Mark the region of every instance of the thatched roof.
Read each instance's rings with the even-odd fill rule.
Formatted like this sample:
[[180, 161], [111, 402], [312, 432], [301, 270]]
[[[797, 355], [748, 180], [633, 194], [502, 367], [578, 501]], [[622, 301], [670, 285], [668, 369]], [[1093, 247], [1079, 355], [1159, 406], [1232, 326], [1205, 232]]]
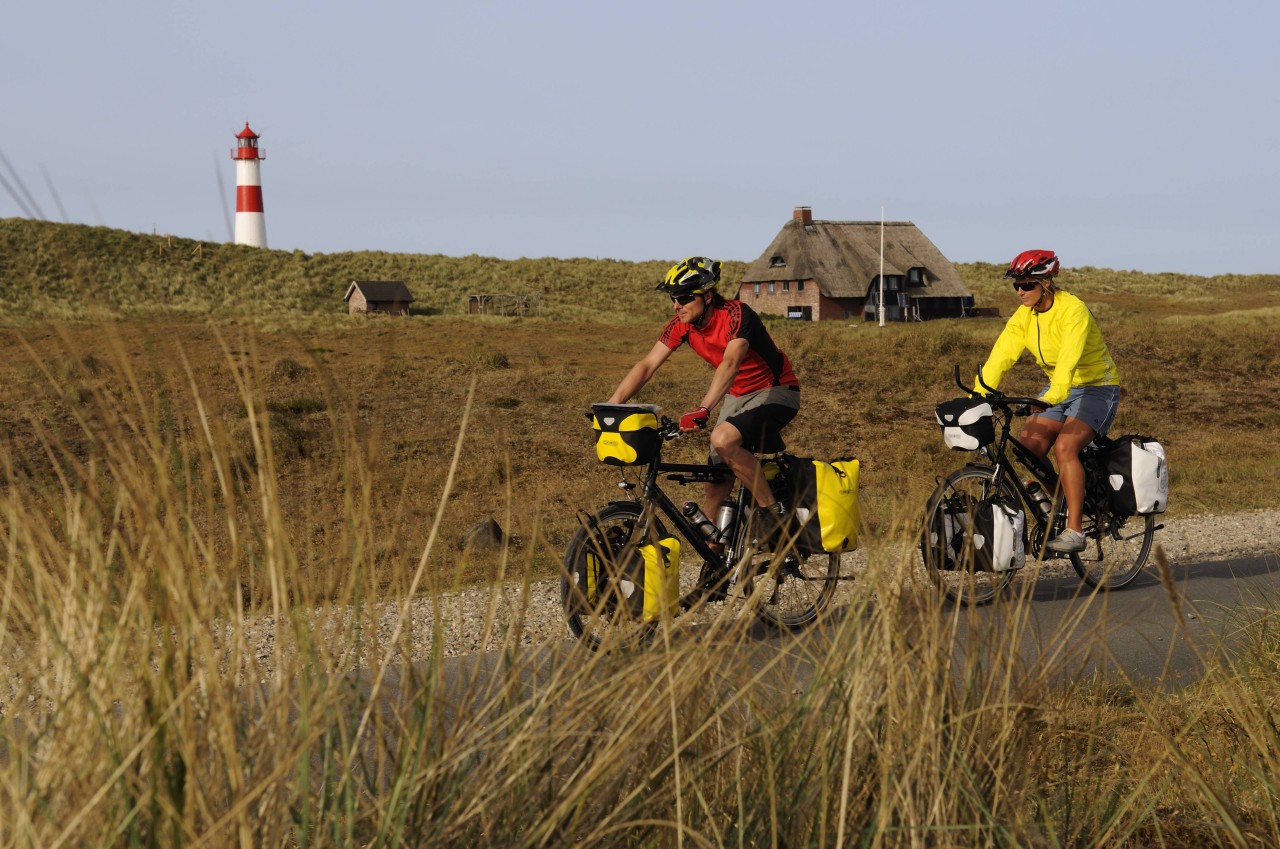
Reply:
[[399, 302], [406, 303], [415, 300], [403, 281], [353, 281], [348, 288], [344, 300], [350, 300], [354, 291], [359, 290], [368, 302]]
[[[785, 280], [815, 280], [823, 295], [833, 298], [865, 297], [869, 286], [880, 272], [881, 221], [802, 221], [798, 216], [786, 223], [770, 245], [748, 269], [742, 282], [751, 283]], [[953, 265], [912, 222], [884, 222], [884, 275], [906, 275], [910, 268], [923, 268], [925, 285], [919, 295], [951, 297], [970, 295]]]

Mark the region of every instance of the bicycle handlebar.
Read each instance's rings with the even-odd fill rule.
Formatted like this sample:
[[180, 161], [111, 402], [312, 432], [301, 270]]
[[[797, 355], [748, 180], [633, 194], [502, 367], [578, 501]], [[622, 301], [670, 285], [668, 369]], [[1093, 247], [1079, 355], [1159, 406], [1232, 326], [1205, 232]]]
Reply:
[[1029, 411], [1017, 411], [1013, 408], [1019, 407], [1024, 408], [1047, 409], [1050, 405], [1038, 398], [1018, 396], [1009, 396], [990, 386], [983, 381], [981, 365], [977, 371], [977, 383], [987, 391], [985, 395], [961, 383], [959, 364], [955, 364], [954, 369], [954, 378], [958, 387], [972, 397], [981, 397], [1012, 414], [1016, 412], [1029, 415]]
[[674, 440], [683, 434], [677, 421], [664, 416], [661, 419], [658, 431], [660, 437], [664, 442]]

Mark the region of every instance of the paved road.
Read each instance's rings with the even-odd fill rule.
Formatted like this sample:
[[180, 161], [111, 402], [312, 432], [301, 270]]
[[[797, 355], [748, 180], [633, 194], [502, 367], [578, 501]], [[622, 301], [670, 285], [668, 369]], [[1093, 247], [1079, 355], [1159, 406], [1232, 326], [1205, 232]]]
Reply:
[[1004, 604], [980, 609], [964, 617], [960, 623], [964, 648], [958, 653], [973, 652], [973, 632], [1011, 628], [1019, 634], [1017, 649], [1024, 663], [1033, 664], [1057, 657], [1057, 674], [1064, 677], [1097, 671], [1122, 674], [1137, 682], [1170, 688], [1192, 679], [1202, 671], [1205, 660], [1241, 644], [1234, 631], [1252, 608], [1280, 609], [1280, 560], [1274, 555], [1227, 560], [1170, 565], [1173, 594], [1163, 586], [1153, 565], [1127, 587], [1114, 592], [1094, 593], [1074, 578], [1041, 579], [1028, 595], [1029, 604]]
[[[1013, 665], [1020, 677], [1035, 675], [1058, 681], [1074, 680], [1096, 672], [1144, 686], [1173, 688], [1199, 677], [1206, 663], [1242, 647], [1239, 625], [1256, 617], [1249, 614], [1255, 609], [1280, 610], [1280, 558], [1270, 555], [1170, 565], [1173, 593], [1162, 584], [1154, 563], [1128, 586], [1115, 592], [1095, 591], [1082, 584], [1072, 571], [1065, 577], [1042, 577], [992, 604], [977, 608], [921, 611], [924, 617], [950, 616], [955, 627], [952, 667], [958, 680], [972, 672], [972, 666]], [[761, 630], [758, 634], [763, 643], [796, 655], [796, 662], [780, 667], [778, 674], [792, 676], [791, 687], [804, 684], [805, 660], [823, 635], [804, 637], [796, 650]]]
[[[955, 615], [956, 633], [953, 667], [958, 678], [966, 675], [968, 663], [1011, 662], [1027, 674], [1067, 680], [1098, 670], [1143, 684], [1171, 688], [1195, 679], [1206, 661], [1237, 642], [1232, 630], [1251, 608], [1280, 609], [1280, 560], [1274, 555], [1207, 562], [1195, 562], [1170, 567], [1176, 593], [1172, 598], [1151, 567], [1124, 590], [1093, 593], [1073, 575], [1057, 579], [1042, 577], [1019, 596], [1014, 595], [995, 604], [959, 612], [923, 611], [926, 616]], [[781, 637], [757, 625], [724, 662], [768, 671], [758, 683], [793, 691], [805, 686], [811, 674], [809, 659], [821, 651], [831, 632], [809, 632], [797, 637]], [[457, 711], [467, 712], [511, 692], [510, 659], [496, 652], [445, 659], [443, 685]], [[516, 662], [523, 691], [527, 696], [583, 658], [567, 640], [521, 653]], [[416, 692], [419, 682], [404, 684], [394, 672], [383, 684], [381, 696], [392, 704]], [[367, 693], [369, 680], [365, 672], [357, 685]], [[416, 665], [413, 677], [421, 679], [426, 669]], [[841, 610], [832, 617], [837, 628]]]

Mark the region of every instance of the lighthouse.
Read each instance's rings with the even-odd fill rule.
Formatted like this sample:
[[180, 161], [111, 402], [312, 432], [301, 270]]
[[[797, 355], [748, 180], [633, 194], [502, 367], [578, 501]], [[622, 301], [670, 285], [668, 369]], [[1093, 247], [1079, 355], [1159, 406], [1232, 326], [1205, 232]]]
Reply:
[[265, 158], [265, 152], [258, 148], [259, 135], [253, 132], [246, 121], [244, 129], [236, 135], [237, 147], [230, 153], [236, 164], [237, 192], [234, 243], [263, 248], [267, 247], [259, 162]]

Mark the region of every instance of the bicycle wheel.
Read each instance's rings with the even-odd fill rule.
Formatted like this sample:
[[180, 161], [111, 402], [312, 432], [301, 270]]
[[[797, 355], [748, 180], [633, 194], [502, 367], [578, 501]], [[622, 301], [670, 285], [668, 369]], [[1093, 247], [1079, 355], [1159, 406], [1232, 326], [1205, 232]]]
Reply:
[[794, 551], [786, 551], [781, 556], [773, 554], [754, 581], [754, 593], [758, 599], [755, 613], [759, 619], [769, 626], [779, 630], [798, 630], [815, 621], [828, 604], [836, 589], [840, 565], [840, 554], [821, 552], [805, 557]]
[[[1010, 583], [1014, 571], [995, 572], [981, 571], [974, 568], [975, 558], [971, 528], [975, 527], [975, 514], [978, 504], [994, 495], [994, 470], [986, 466], [969, 466], [951, 473], [928, 498], [918, 549], [931, 582], [940, 589], [951, 602], [964, 605], [981, 605], [990, 601]], [[1000, 495], [1011, 503], [1017, 503], [1018, 499], [1012, 487], [1005, 481]]]
[[1098, 515], [1086, 514], [1083, 529], [1087, 539], [1087, 548], [1071, 558], [1072, 564], [1082, 580], [1091, 587], [1117, 589], [1130, 583], [1143, 570], [1151, 551], [1154, 533], [1155, 517], [1149, 514], [1125, 517], [1104, 513]]
[[575, 533], [567, 547], [561, 579], [561, 599], [569, 630], [595, 650], [607, 645], [626, 648], [644, 645], [655, 630], [656, 622], [645, 620], [635, 612], [627, 588], [630, 567], [638, 556], [638, 547], [645, 543], [645, 529], [641, 504], [628, 502], [611, 504], [591, 515]]

